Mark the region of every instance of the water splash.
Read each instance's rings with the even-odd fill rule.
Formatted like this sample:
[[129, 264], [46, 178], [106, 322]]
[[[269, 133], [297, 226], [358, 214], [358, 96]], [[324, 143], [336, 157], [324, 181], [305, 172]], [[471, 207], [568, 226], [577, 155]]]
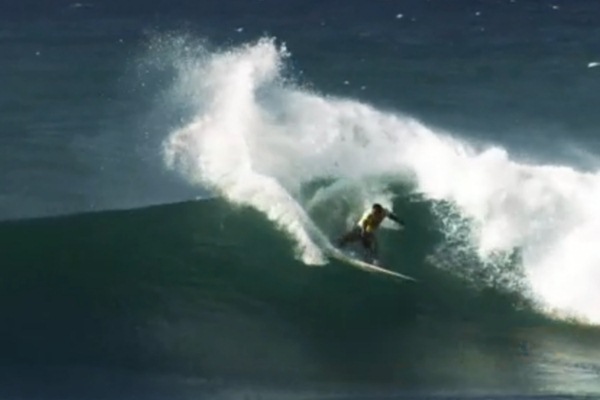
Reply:
[[[351, 213], [358, 213], [371, 202], [378, 201], [390, 206], [395, 195], [388, 190], [387, 183], [410, 181], [415, 189], [428, 199], [449, 203], [460, 218], [437, 212], [449, 240], [463, 230], [455, 228], [457, 221], [468, 226], [468, 243], [483, 263], [497, 268], [494, 273], [510, 278], [514, 272], [499, 269], [498, 254], [519, 254], [523, 269], [513, 279], [526, 278], [526, 286], [547, 311], [600, 323], [600, 268], [600, 254], [596, 250], [596, 239], [600, 234], [600, 212], [594, 200], [600, 197], [600, 174], [580, 172], [567, 166], [537, 166], [518, 163], [501, 147], [479, 149], [444, 132], [433, 130], [407, 116], [381, 111], [356, 101], [319, 95], [287, 82], [283, 77], [283, 68], [289, 53], [269, 38], [226, 51], [199, 51], [200, 56], [184, 56], [177, 83], [183, 91], [193, 91], [198, 106], [194, 119], [172, 133], [164, 143], [165, 160], [170, 167], [179, 170], [193, 183], [209, 188], [235, 203], [252, 206], [263, 212], [295, 241], [299, 257], [309, 264], [324, 263], [323, 238], [306, 211], [339, 197], [353, 204]], [[317, 180], [327, 180], [327, 184], [307, 198], [301, 191], [304, 186]], [[458, 271], [463, 267], [458, 261], [453, 267]]]

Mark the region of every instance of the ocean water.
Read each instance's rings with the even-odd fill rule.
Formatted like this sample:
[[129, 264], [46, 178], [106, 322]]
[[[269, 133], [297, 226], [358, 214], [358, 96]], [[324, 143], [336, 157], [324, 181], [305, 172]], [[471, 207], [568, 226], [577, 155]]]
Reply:
[[[600, 112], [600, 5], [594, 1], [481, 1], [405, 0], [370, 2], [354, 0], [299, 1], [89, 1], [0, 0], [0, 397], [7, 399], [126, 399], [130, 398], [285, 399], [435, 399], [592, 398], [600, 395], [600, 230]], [[382, 265], [417, 278], [416, 284], [370, 273], [330, 258], [331, 245], [374, 201], [384, 204], [407, 221], [404, 231], [386, 222], [378, 234]]]

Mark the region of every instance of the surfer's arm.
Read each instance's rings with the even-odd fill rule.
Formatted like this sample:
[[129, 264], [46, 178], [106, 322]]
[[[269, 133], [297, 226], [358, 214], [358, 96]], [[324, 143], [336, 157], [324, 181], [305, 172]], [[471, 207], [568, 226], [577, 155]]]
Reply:
[[389, 218], [397, 223], [402, 227], [406, 226], [405, 225], [405, 222], [399, 218], [399, 217], [392, 213], [393, 212], [388, 211], [387, 216]]
[[360, 230], [362, 236], [364, 234], [368, 231], [369, 220], [370, 216], [370, 212], [366, 212], [361, 218], [358, 223], [357, 225]]
[[358, 224], [358, 227], [360, 231], [360, 234], [361, 236], [366, 234], [367, 232], [368, 234], [368, 229], [366, 221]]

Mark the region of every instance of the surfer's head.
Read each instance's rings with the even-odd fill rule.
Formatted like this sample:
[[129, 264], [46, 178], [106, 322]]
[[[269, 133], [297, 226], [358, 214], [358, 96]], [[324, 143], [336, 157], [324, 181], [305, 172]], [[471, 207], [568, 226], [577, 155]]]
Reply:
[[384, 210], [380, 203], [374, 203], [372, 207], [373, 212], [377, 213], [378, 214], [383, 213]]

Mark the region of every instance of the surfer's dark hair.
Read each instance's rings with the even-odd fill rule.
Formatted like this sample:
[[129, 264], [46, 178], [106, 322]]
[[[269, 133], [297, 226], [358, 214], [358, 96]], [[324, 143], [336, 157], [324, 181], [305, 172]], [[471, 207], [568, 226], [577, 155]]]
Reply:
[[374, 203], [376, 204], [373, 204], [373, 209], [378, 211], [382, 211], [383, 209], [382, 205], [378, 203]]

